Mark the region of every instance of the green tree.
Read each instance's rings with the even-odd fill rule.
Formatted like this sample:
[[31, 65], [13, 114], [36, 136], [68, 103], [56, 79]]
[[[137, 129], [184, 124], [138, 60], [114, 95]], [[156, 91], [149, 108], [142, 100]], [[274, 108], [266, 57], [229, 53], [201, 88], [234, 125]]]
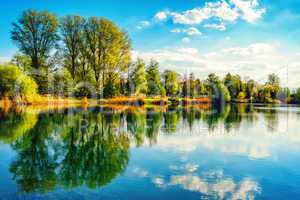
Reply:
[[28, 10], [23, 13], [21, 17], [18, 21], [13, 23], [13, 28], [11, 32], [11, 36], [12, 40], [16, 43], [22, 53], [31, 57], [31, 64], [33, 68], [38, 69], [42, 66], [47, 58], [48, 58], [51, 51], [56, 45], [58, 38], [57, 30], [59, 25], [58, 21], [55, 15], [51, 13], [47, 12], [40, 12], [33, 10]]
[[83, 29], [85, 24], [85, 20], [82, 17], [78, 16], [67, 16], [63, 18], [62, 19], [60, 23], [60, 27], [62, 38], [62, 40], [64, 44], [64, 50], [65, 66], [69, 71], [73, 79], [74, 81], [79, 67], [79, 63], [78, 63], [81, 50], [81, 41], [83, 37]]
[[225, 85], [228, 89], [232, 98], [238, 98], [238, 96], [240, 92], [245, 90], [244, 88], [244, 90], [242, 89], [243, 85], [241, 79], [239, 75], [232, 75], [229, 73], [225, 76], [224, 83]]
[[131, 76], [133, 83], [133, 87], [134, 93], [135, 95], [140, 94], [147, 94], [147, 80], [146, 69], [144, 61], [140, 59], [138, 59], [134, 65], [135, 67], [133, 71]]
[[19, 53], [18, 53], [14, 55], [11, 61], [12, 64], [18, 66], [21, 70], [25, 72], [25, 71], [29, 71], [31, 68], [31, 58], [27, 55]]
[[278, 91], [279, 93], [280, 87], [280, 78], [275, 74], [273, 73], [268, 76], [268, 80], [267, 85], [268, 83], [271, 87], [271, 92], [270, 90], [271, 96], [272, 99], [276, 99], [277, 95]]
[[158, 67], [158, 62], [152, 60], [149, 65], [146, 72], [147, 72], [147, 77], [148, 89], [147, 92], [149, 93], [147, 94], [152, 96], [159, 95], [165, 96], [166, 92], [163, 86], [161, 81], [159, 72]]
[[180, 87], [179, 76], [175, 71], [167, 70], [163, 73], [164, 88], [165, 87], [167, 97], [168, 96], [174, 96], [178, 94], [179, 92]]
[[[99, 19], [95, 17], [91, 17], [88, 21], [85, 27], [85, 33], [87, 41], [88, 48], [90, 53], [89, 58], [90, 64], [94, 74], [97, 88], [99, 91], [101, 85], [104, 87], [108, 72], [120, 73], [125, 71], [128, 67], [130, 62], [131, 56], [131, 43], [126, 33], [121, 30], [112, 22], [106, 19], [102, 18]], [[102, 84], [100, 79], [102, 76]]]
[[34, 100], [37, 96], [37, 85], [34, 80], [26, 75], [16, 66], [12, 65], [8, 65], [2, 66], [0, 64], [0, 97], [6, 96], [12, 98], [16, 97], [16, 96], [20, 97], [24, 100], [26, 101], [30, 101]]

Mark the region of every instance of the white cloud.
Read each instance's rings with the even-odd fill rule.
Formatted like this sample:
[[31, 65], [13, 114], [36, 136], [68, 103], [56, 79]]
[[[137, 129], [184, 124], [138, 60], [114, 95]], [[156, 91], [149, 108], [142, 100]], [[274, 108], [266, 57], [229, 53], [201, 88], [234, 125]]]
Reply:
[[226, 27], [224, 23], [217, 24], [213, 23], [209, 24], [206, 24], [202, 27], [210, 29], [214, 29], [222, 31], [225, 31], [226, 29]]
[[141, 30], [142, 29], [149, 27], [151, 24], [149, 21], [140, 21], [136, 27], [136, 28]]
[[187, 54], [194, 55], [198, 53], [198, 49], [194, 48], [177, 48], [176, 50], [177, 52]]
[[[162, 70], [167, 69], [172, 69], [177, 71], [182, 74], [191, 71], [195, 73], [195, 75], [201, 78], [206, 78], [209, 73], [215, 73], [222, 77], [228, 72], [240, 74], [243, 77], [250, 77], [256, 80], [260, 80], [264, 81], [268, 74], [273, 73], [273, 72], [279, 74], [283, 85], [287, 84], [288, 86], [295, 87], [299, 87], [300, 83], [299, 79], [300, 73], [299, 66], [300, 66], [298, 53], [291, 53], [284, 51], [285, 47], [276, 42], [272, 43], [255, 43], [243, 46], [229, 46], [223, 49], [219, 49], [214, 51], [201, 53], [195, 48], [187, 47], [191, 45], [190, 38], [187, 37], [183, 39], [185, 48], [180, 48], [158, 49], [153, 51], [143, 52], [134, 52], [139, 56], [147, 60], [153, 58], [157, 60], [161, 63]], [[289, 73], [287, 74], [287, 69]]]
[[265, 8], [261, 8], [257, 0], [221, 0], [223, 1], [210, 2], [206, 2], [204, 6], [202, 7], [195, 8], [181, 12], [173, 12], [169, 11], [165, 12], [163, 11], [156, 13], [154, 18], [160, 21], [166, 20], [169, 16], [171, 18], [174, 24], [181, 24], [190, 25], [201, 24], [203, 21], [211, 19], [216, 19], [222, 22], [234, 22], [239, 18], [244, 20], [249, 23], [253, 23], [262, 17], [266, 10]]
[[189, 27], [191, 28], [183, 29], [177, 29], [179, 28], [173, 29], [170, 31], [173, 33], [184, 33], [188, 35], [189, 36], [191, 36], [202, 35], [202, 34], [198, 29], [194, 27]]
[[190, 38], [188, 37], [184, 37], [183, 39], [182, 37], [182, 42], [187, 43], [191, 42], [190, 41]]
[[236, 7], [237, 8], [240, 10], [242, 18], [246, 21], [250, 23], [252, 23], [261, 18], [264, 13], [266, 12], [265, 8], [258, 8], [259, 5], [258, 0], [230, 0]]
[[176, 24], [186, 24], [190, 25], [195, 24], [199, 24], [206, 20], [210, 18], [216, 17], [225, 21], [235, 21], [238, 17], [239, 15], [235, 9], [232, 9], [228, 3], [224, 1], [220, 1], [218, 2], [212, 2], [206, 3], [204, 7], [202, 8], [196, 8], [182, 12], [182, 13], [175, 12], [171, 12], [167, 13], [172, 17], [173, 22]]
[[[198, 192], [205, 195], [211, 196], [217, 195], [217, 199], [222, 199], [226, 198], [227, 199], [238, 200], [254, 199], [255, 194], [260, 194], [261, 189], [258, 185], [258, 183], [249, 178], [244, 178], [240, 183], [236, 183], [230, 178], [219, 177], [214, 179], [216, 181], [209, 182], [204, 178], [195, 175], [189, 174], [183, 175], [175, 175], [171, 176], [170, 181], [166, 183], [162, 180], [159, 182], [164, 183], [164, 187], [171, 186], [176, 186], [176, 185], [180, 186], [184, 189], [189, 191]], [[162, 187], [159, 183], [157, 186]]]
[[156, 13], [154, 18], [159, 21], [162, 21], [166, 19], [168, 14], [168, 12], [163, 11], [159, 11], [161, 12]]
[[185, 31], [186, 34], [190, 36], [199, 35], [203, 34], [198, 30], [198, 29], [194, 27], [191, 27], [186, 30]]
[[257, 56], [268, 55], [274, 53], [279, 49], [280, 45], [279, 43], [270, 44], [268, 43], [255, 43], [245, 47], [234, 47], [225, 49], [222, 51], [223, 53], [232, 55], [237, 56], [245, 56], [243, 57], [252, 56]]

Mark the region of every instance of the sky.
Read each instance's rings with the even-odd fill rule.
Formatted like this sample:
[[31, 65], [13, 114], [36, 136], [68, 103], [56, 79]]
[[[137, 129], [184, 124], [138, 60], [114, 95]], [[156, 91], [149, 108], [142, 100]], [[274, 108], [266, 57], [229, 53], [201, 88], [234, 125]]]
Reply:
[[1, 2], [0, 23], [0, 61], [8, 61], [18, 50], [10, 38], [11, 23], [17, 20], [25, 9], [47, 10], [54, 13], [59, 17], [67, 15], [98, 16], [108, 18], [127, 31], [131, 39], [133, 58], [139, 57], [148, 61], [154, 59], [160, 62], [160, 70], [171, 69], [183, 74], [193, 72], [197, 77], [204, 78], [210, 73], [216, 73], [222, 77], [228, 72], [240, 74], [245, 80], [250, 77], [262, 82], [266, 80], [268, 74], [275, 73], [280, 76], [282, 84], [292, 87], [300, 87], [300, 38], [300, 0], [295, 0], [12, 0]]

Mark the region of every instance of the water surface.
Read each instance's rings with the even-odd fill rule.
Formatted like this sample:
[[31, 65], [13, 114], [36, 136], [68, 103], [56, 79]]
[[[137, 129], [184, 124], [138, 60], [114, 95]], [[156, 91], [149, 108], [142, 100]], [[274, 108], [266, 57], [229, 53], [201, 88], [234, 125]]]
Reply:
[[244, 105], [228, 105], [223, 108], [196, 107], [192, 108], [157, 108], [149, 109], [117, 108], [80, 108], [45, 111], [34, 108], [18, 108], [0, 111], [0, 199], [7, 199], [293, 199], [300, 195], [300, 137], [300, 107], [279, 107]]

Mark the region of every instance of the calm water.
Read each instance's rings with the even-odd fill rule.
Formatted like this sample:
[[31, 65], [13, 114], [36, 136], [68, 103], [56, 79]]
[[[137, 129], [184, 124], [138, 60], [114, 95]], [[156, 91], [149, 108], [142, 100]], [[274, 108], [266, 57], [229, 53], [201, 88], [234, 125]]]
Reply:
[[222, 109], [206, 108], [172, 109], [151, 109], [145, 110], [97, 108], [81, 109], [69, 109], [57, 111], [43, 111], [32, 108], [13, 109], [0, 111], [0, 199], [7, 199], [196, 199], [294, 199], [300, 195], [300, 107], [270, 107], [242, 105], [229, 105]]

